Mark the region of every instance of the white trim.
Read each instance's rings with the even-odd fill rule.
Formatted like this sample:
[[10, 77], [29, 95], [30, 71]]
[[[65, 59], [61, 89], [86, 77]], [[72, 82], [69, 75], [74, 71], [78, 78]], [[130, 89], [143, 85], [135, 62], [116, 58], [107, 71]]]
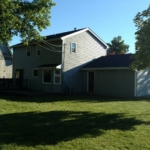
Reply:
[[93, 89], [94, 87], [93, 92], [94, 94], [95, 90], [95, 71], [87, 71], [87, 92], [89, 92], [89, 72], [93, 72], [94, 74], [94, 86]]
[[86, 29], [80, 30], [75, 32], [62, 37], [60, 38], [63, 40], [71, 36], [73, 36], [79, 34], [88, 30], [88, 28], [84, 28]]
[[62, 64], [61, 64], [57, 66], [56, 65], [56, 69], [61, 69], [62, 68]]
[[137, 97], [137, 71], [135, 71], [134, 82], [134, 97]]
[[38, 67], [38, 69], [61, 69], [62, 68], [62, 64], [59, 65], [54, 67]]
[[125, 70], [130, 70], [130, 68], [126, 67], [111, 67], [113, 68], [109, 67], [105, 67], [107, 68], [81, 68], [81, 70], [92, 70], [90, 71], [94, 70], [92, 71], [97, 70], [122, 70], [120, 69]]
[[[39, 78], [39, 69], [35, 68], [32, 69], [32, 79], [33, 78]], [[33, 71], [36, 70], [38, 71], [38, 76], [34, 76], [34, 72]]]
[[[74, 54], [77, 53], [77, 43], [75, 42], [71, 42], [70, 45], [70, 53], [73, 53], [71, 54], [75, 53]], [[75, 52], [72, 52], [72, 44], [75, 44]]]
[[[52, 84], [52, 69], [48, 68], [50, 69], [46, 68], [48, 69], [43, 69], [42, 72], [42, 84]], [[51, 70], [51, 83], [45, 82], [44, 81], [44, 70]]]
[[71, 36], [73, 36], [81, 33], [87, 31], [91, 32], [100, 42], [106, 46], [106, 50], [107, 49], [110, 47], [97, 35], [89, 28], [84, 28], [86, 29], [80, 30], [78, 31], [62, 37], [60, 38], [63, 40]]
[[[53, 83], [59, 85], [61, 84], [61, 70], [59, 69], [54, 69], [53, 72]], [[55, 82], [55, 77], [59, 77], [60, 78], [60, 82], [58, 83]], [[55, 74], [55, 71], [58, 70], [60, 71], [60, 74], [58, 75]]]

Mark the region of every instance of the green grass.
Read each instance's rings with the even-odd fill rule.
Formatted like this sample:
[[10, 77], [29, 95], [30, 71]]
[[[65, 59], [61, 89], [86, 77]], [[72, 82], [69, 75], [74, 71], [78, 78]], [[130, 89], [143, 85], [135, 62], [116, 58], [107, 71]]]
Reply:
[[33, 97], [29, 98], [29, 97], [4, 96], [0, 98], [0, 150], [150, 150], [150, 99], [119, 99], [94, 96], [65, 96]]

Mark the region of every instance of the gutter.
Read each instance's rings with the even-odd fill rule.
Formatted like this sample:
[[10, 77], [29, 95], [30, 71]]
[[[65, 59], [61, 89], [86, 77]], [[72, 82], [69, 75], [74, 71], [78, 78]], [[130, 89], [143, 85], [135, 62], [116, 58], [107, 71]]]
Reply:
[[107, 67], [105, 68], [81, 68], [81, 70], [132, 70], [128, 67]]

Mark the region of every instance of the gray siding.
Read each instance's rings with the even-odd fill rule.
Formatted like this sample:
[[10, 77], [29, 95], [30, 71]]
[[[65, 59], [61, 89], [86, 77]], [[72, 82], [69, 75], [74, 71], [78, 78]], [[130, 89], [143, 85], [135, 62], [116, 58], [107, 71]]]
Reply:
[[[81, 91], [81, 81], [80, 68], [91, 61], [99, 57], [107, 55], [106, 54], [106, 50], [103, 44], [99, 41], [88, 31], [78, 34], [74, 35], [65, 39], [64, 42], [65, 46], [65, 50], [64, 67], [64, 79], [65, 83], [69, 88], [73, 88], [74, 91], [77, 92]], [[71, 42], [73, 42], [77, 44], [77, 52], [75, 53], [71, 53], [70, 48]]]
[[0, 45], [0, 78], [4, 78], [2, 77], [8, 78], [12, 78], [12, 57], [6, 45], [5, 44], [1, 44], [3, 45]]
[[150, 71], [147, 69], [143, 71], [138, 71], [137, 74], [137, 81], [136, 79], [137, 83], [136, 85], [137, 89], [137, 97], [141, 96], [145, 96], [150, 95]]
[[[134, 97], [134, 83], [135, 75], [134, 71], [126, 70], [102, 70], [100, 71], [94, 71], [94, 93], [102, 95], [111, 96], [128, 97]], [[85, 82], [83, 83], [84, 85], [86, 81], [86, 86], [82, 86], [82, 91], [87, 91], [87, 71], [83, 71], [82, 76], [84, 78], [82, 82]]]
[[[13, 71], [13, 76], [15, 79], [15, 73], [16, 69], [23, 69], [24, 73], [24, 79], [28, 79], [29, 81], [29, 88], [37, 90], [41, 90], [45, 91], [53, 92], [53, 91], [51, 91], [51, 84], [48, 84], [46, 85], [42, 83], [42, 68], [39, 68], [39, 77], [37, 78], [33, 78], [32, 75], [32, 70], [39, 67], [40, 65], [47, 64], [61, 64], [62, 62], [62, 53], [55, 52], [54, 53], [52, 48], [47, 46], [50, 50], [44, 49], [46, 48], [41, 47], [41, 54], [40, 56], [36, 56], [36, 45], [31, 45], [31, 56], [29, 57], [26, 56], [26, 46], [15, 48], [14, 47], [13, 55], [14, 53], [14, 57], [13, 66], [14, 64]], [[53, 44], [58, 45], [62, 45], [62, 41], [60, 40], [61, 41], [56, 41], [50, 42]], [[56, 85], [56, 89], [55, 87], [54, 91], [58, 91], [56, 90], [58, 89], [57, 87], [61, 85]], [[56, 48], [60, 50], [61, 52], [62, 48], [62, 47]], [[45, 44], [44, 46], [46, 46]]]
[[108, 71], [96, 71], [95, 74], [95, 93], [102, 94], [102, 95], [113, 96], [130, 97], [134, 97], [134, 81], [135, 75], [134, 71], [126, 70], [110, 70]]

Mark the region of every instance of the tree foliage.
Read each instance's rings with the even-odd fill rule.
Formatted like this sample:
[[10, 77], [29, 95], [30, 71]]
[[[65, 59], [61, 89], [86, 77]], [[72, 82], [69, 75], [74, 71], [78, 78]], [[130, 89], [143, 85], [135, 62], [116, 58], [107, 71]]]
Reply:
[[135, 60], [132, 64], [131, 67], [134, 69], [138, 70], [142, 70], [146, 68], [149, 68], [150, 66], [150, 5], [147, 9], [141, 12], [138, 12], [134, 19], [134, 22], [137, 28], [137, 31], [135, 33], [136, 37], [136, 41], [135, 46], [136, 47]]
[[26, 44], [33, 39], [38, 40], [42, 39], [42, 37], [40, 35], [40, 31], [41, 31], [49, 26], [50, 26], [50, 13], [51, 7], [55, 5], [56, 4], [52, 2], [52, 0], [5, 0], [0, 0], [0, 43], [5, 42], [11, 41], [13, 36], [20, 36], [22, 40], [22, 42], [26, 43]]
[[126, 54], [127, 53], [129, 49], [129, 45], [127, 45], [124, 43], [124, 39], [123, 41], [121, 36], [117, 36], [119, 37], [114, 37], [112, 41], [110, 42], [112, 43], [108, 43], [109, 47], [110, 47], [108, 51], [110, 54]]

